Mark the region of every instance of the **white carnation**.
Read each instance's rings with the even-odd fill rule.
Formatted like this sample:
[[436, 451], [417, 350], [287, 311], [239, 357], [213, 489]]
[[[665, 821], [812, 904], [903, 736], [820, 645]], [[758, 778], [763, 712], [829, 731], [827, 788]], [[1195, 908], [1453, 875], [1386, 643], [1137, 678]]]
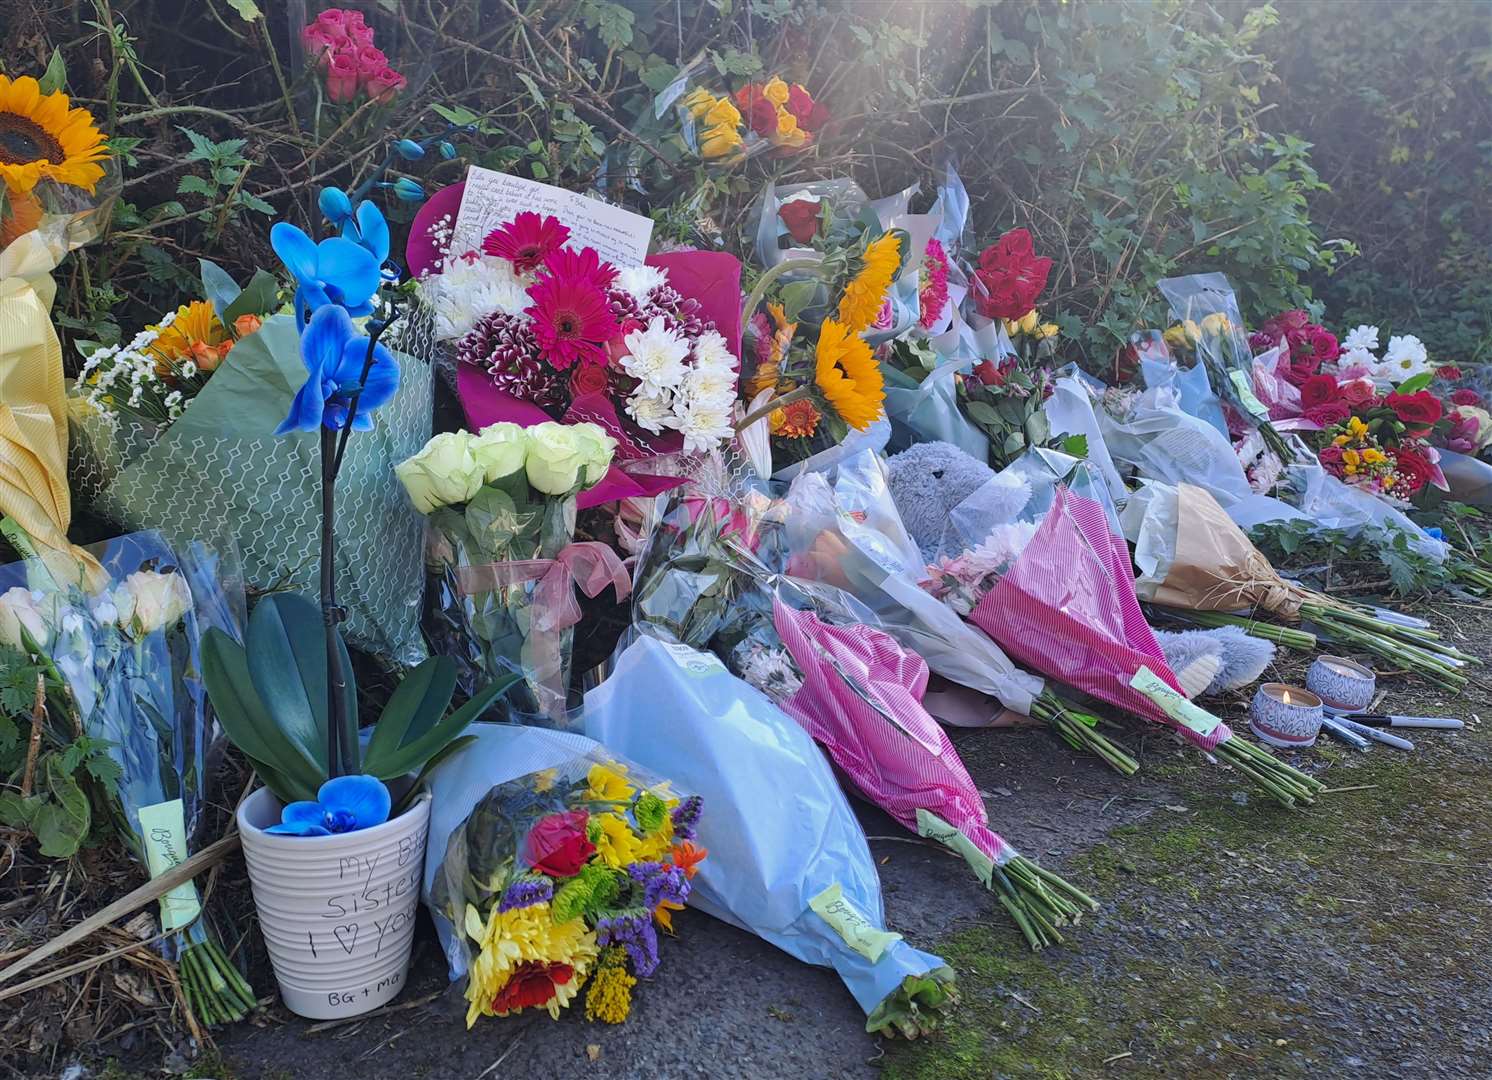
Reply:
[[642, 382], [642, 391], [646, 394], [655, 395], [672, 390], [680, 384], [687, 370], [685, 362], [689, 352], [688, 342], [669, 330], [663, 317], [652, 318], [645, 330], [633, 330], [623, 340], [629, 354], [621, 358], [621, 366], [626, 373]]
[[1348, 352], [1376, 350], [1379, 346], [1379, 330], [1378, 326], [1360, 325], [1349, 332], [1342, 343], [1344, 351]]
[[630, 294], [640, 306], [646, 303], [651, 292], [667, 282], [667, 274], [659, 268], [644, 265], [628, 267], [620, 271], [617, 280], [618, 287]]

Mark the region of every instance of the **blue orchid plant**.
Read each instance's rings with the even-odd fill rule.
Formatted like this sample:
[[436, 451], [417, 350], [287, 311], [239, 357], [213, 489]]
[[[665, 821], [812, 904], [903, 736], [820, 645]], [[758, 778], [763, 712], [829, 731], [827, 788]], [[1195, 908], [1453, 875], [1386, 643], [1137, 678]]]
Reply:
[[[399, 362], [379, 339], [398, 317], [393, 286], [401, 279], [398, 267], [389, 261], [390, 232], [378, 206], [330, 187], [319, 194], [318, 206], [337, 234], [315, 241], [300, 228], [282, 221], [271, 228], [271, 245], [295, 279], [294, 304], [306, 377], [276, 433], [318, 432], [321, 470], [321, 562], [319, 606], [295, 594], [274, 594], [259, 602], [251, 616], [244, 646], [218, 630], [210, 632], [203, 641], [203, 678], [225, 731], [284, 805], [281, 823], [268, 831], [299, 836], [320, 836], [368, 828], [383, 823], [418, 791], [423, 772], [463, 742], [463, 730], [519, 679], [516, 675], [492, 684], [447, 715], [458, 674], [450, 657], [431, 657], [410, 671], [387, 702], [364, 749], [358, 742], [357, 697], [350, 658], [337, 626], [345, 615], [336, 601], [333, 558], [336, 483], [351, 432], [372, 430], [376, 411], [392, 402], [399, 387]], [[407, 776], [421, 770], [399, 805], [395, 805], [385, 781]]]

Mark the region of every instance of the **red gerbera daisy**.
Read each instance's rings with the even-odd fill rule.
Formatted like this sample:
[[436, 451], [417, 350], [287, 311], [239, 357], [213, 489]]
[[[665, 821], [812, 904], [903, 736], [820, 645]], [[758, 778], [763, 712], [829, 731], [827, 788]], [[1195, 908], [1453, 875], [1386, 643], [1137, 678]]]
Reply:
[[518, 273], [528, 273], [544, 262], [548, 256], [562, 247], [570, 236], [570, 230], [553, 216], [542, 217], [535, 212], [520, 212], [514, 219], [489, 233], [483, 242], [482, 249], [486, 254], [510, 260]]
[[546, 1005], [555, 995], [557, 986], [567, 985], [575, 973], [569, 964], [527, 961], [520, 964], [513, 972], [509, 980], [495, 996], [492, 1005], [495, 1013], [501, 1017], [523, 1009]]
[[585, 284], [602, 291], [609, 288], [617, 276], [617, 271], [611, 264], [601, 261], [596, 251], [589, 246], [577, 252], [567, 248], [560, 248], [549, 253], [544, 260], [544, 266], [548, 273], [573, 285]]
[[533, 319], [532, 328], [542, 357], [556, 369], [565, 370], [577, 362], [600, 364], [605, 362], [604, 346], [620, 332], [605, 292], [585, 280], [550, 275], [542, 278], [527, 290], [533, 304], [524, 311]]

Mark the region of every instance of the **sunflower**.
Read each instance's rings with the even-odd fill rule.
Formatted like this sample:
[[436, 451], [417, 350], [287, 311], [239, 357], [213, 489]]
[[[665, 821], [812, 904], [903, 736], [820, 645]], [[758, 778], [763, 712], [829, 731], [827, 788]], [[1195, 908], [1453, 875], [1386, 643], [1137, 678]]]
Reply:
[[861, 270], [847, 283], [838, 308], [838, 320], [852, 333], [859, 333], [874, 323], [882, 307], [886, 292], [900, 264], [900, 237], [894, 233], [886, 233], [871, 242], [863, 253]]
[[868, 344], [846, 326], [833, 320], [824, 320], [816, 348], [815, 382], [829, 404], [845, 423], [858, 430], [864, 430], [883, 415], [884, 391], [882, 374]]
[[92, 194], [105, 171], [98, 162], [107, 156], [103, 138], [87, 109], [70, 109], [68, 96], [60, 92], [42, 94], [37, 79], [28, 76], [15, 79], [0, 74], [0, 180], [13, 195], [29, 193], [42, 178], [81, 188]]

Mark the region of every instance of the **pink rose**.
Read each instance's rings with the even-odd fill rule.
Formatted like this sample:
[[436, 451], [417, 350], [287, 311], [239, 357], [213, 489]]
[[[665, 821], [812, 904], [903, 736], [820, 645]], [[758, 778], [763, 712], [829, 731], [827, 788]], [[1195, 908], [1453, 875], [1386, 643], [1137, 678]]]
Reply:
[[386, 103], [392, 100], [397, 93], [407, 87], [408, 81], [404, 76], [391, 68], [385, 67], [382, 71], [368, 79], [366, 89], [372, 99], [379, 103]]
[[335, 103], [346, 103], [354, 99], [358, 91], [359, 76], [356, 58], [350, 53], [345, 51], [332, 54], [326, 73], [327, 94], [330, 100]]
[[1469, 388], [1460, 388], [1453, 391], [1450, 396], [1451, 402], [1459, 406], [1482, 406], [1482, 397], [1476, 390]]
[[[335, 8], [331, 8], [320, 12], [315, 23], [328, 28], [335, 28], [345, 34], [348, 24], [350, 12]], [[363, 18], [359, 14], [359, 22]]]
[[324, 28], [314, 22], [302, 31], [302, 43], [309, 57], [313, 58], [321, 69], [325, 70], [330, 61], [331, 54], [337, 50], [341, 43]]
[[1352, 407], [1367, 404], [1375, 395], [1375, 387], [1370, 379], [1355, 378], [1350, 381], [1339, 384], [1337, 391], [1341, 401]]
[[369, 45], [359, 47], [356, 51], [356, 58], [360, 75], [366, 80], [380, 73], [389, 66], [387, 57], [382, 51]]

